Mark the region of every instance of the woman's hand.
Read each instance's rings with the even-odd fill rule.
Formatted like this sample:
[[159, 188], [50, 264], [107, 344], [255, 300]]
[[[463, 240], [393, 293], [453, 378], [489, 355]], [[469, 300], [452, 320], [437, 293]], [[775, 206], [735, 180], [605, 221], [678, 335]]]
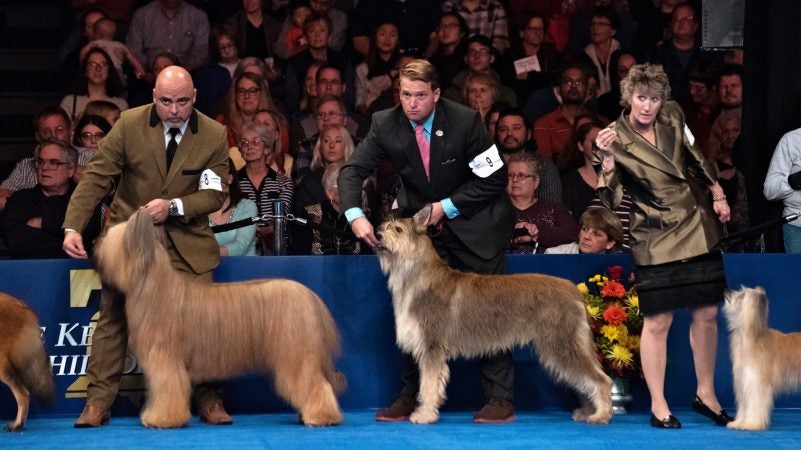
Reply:
[[718, 201], [713, 201], [713, 211], [717, 214], [719, 219], [721, 223], [725, 223], [729, 222], [731, 218], [731, 214], [729, 206], [725, 199]]
[[617, 137], [617, 132], [612, 128], [605, 128], [599, 131], [595, 140], [595, 144], [597, 148], [601, 151], [604, 158], [611, 157], [609, 158], [614, 158], [614, 151], [612, 147], [612, 144]]
[[513, 242], [518, 243], [536, 242], [538, 238], [539, 231], [537, 225], [532, 223], [524, 222], [517, 222], [515, 226], [516, 229], [524, 229], [527, 231], [527, 235], [513, 237]]

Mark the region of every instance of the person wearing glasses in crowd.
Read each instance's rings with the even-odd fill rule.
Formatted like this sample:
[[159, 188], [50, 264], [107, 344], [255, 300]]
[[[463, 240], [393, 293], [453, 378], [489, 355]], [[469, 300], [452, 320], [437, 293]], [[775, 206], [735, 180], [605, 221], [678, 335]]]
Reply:
[[82, 61], [82, 69], [79, 73], [72, 93], [63, 98], [60, 105], [70, 116], [71, 120], [75, 121], [81, 116], [88, 102], [94, 100], [105, 100], [113, 102], [123, 111], [128, 109], [128, 103], [122, 96], [124, 92], [124, 87], [118, 73], [114, 70], [111, 58], [103, 49], [95, 47], [88, 51]]
[[[273, 202], [277, 200], [282, 202], [285, 213], [291, 211], [294, 191], [294, 185], [290, 179], [272, 168], [274, 160], [274, 144], [277, 138], [264, 124], [256, 121], [246, 123], [241, 127], [238, 134], [239, 138], [238, 147], [245, 165], [237, 174], [239, 186], [244, 198], [248, 198], [256, 203], [259, 215], [274, 214]], [[257, 247], [257, 252], [263, 255], [269, 255], [275, 253], [274, 242], [274, 231], [273, 220], [258, 224], [256, 231], [258, 240]]]
[[[38, 259], [67, 258], [68, 256], [62, 248], [63, 232], [62, 225], [70, 197], [76, 185], [73, 180], [78, 160], [78, 153], [70, 144], [62, 140], [49, 137], [42, 140], [36, 149], [33, 164], [36, 174], [37, 185], [17, 192], [10, 198], [0, 221], [0, 228], [8, 255], [12, 258], [34, 258]], [[100, 220], [99, 209], [96, 210], [83, 234], [83, 238], [89, 247], [100, 232]]]
[[520, 152], [512, 155], [507, 159], [508, 177], [507, 193], [513, 206], [516, 217], [515, 233], [508, 247], [508, 253], [543, 253], [545, 249], [572, 242], [578, 234], [579, 229], [576, 220], [565, 206], [558, 202], [538, 198], [537, 191], [540, 181], [540, 167], [537, 156], [530, 153]]
[[457, 74], [453, 79], [449, 87], [443, 91], [442, 96], [451, 100], [466, 104], [464, 93], [464, 89], [467, 81], [468, 75], [475, 73], [482, 73], [490, 76], [498, 83], [499, 89], [499, 94], [495, 101], [504, 102], [512, 106], [517, 106], [518, 103], [516, 94], [508, 87], [502, 84], [501, 76], [491, 67], [495, 60], [495, 50], [490, 39], [486, 36], [478, 34], [470, 37], [466, 42], [466, 46], [465, 61], [468, 67]]
[[556, 155], [564, 150], [572, 135], [574, 121], [576, 117], [586, 114], [588, 111], [585, 103], [588, 92], [588, 77], [585, 67], [579, 63], [569, 62], [560, 72], [558, 91], [558, 95], [562, 103], [549, 113], [537, 119], [534, 123], [533, 135], [539, 151], [544, 157], [553, 159]]
[[276, 109], [275, 105], [272, 100], [266, 83], [262, 77], [250, 72], [242, 72], [235, 76], [228, 93], [222, 114], [216, 117], [217, 121], [227, 126], [228, 130], [228, 141], [229, 147], [237, 147], [237, 139], [236, 132], [246, 123], [253, 121], [256, 112], [263, 109]]
[[[65, 110], [56, 105], [45, 105], [34, 116], [35, 138], [38, 144], [49, 138], [69, 142], [71, 134], [71, 121]], [[37, 183], [36, 171], [34, 167], [34, 157], [32, 156], [20, 160], [15, 166], [11, 173], [0, 185], [0, 212], [4, 208], [7, 200], [15, 191], [34, 187]]]
[[522, 22], [519, 30], [520, 42], [512, 47], [510, 59], [513, 65], [511, 69], [515, 75], [514, 89], [521, 100], [526, 100], [533, 91], [550, 86], [555, 77], [559, 56], [553, 44], [545, 41], [548, 23], [543, 16], [534, 14], [528, 17], [528, 19]]
[[78, 161], [75, 173], [75, 181], [79, 181], [85, 168], [91, 159], [97, 152], [99, 147], [99, 143], [111, 129], [111, 125], [101, 116], [87, 114], [82, 117], [76, 125], [72, 143], [78, 151]]

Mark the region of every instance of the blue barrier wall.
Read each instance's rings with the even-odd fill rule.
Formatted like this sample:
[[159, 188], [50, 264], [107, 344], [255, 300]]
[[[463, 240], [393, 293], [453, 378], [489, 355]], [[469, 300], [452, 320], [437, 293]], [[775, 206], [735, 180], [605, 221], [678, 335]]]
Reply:
[[[345, 256], [341, 257], [226, 257], [215, 273], [216, 281], [232, 281], [266, 277], [285, 277], [304, 283], [320, 295], [331, 310], [343, 337], [343, 354], [336, 366], [348, 376], [348, 391], [340, 398], [344, 409], [374, 408], [387, 404], [399, 388], [402, 358], [394, 343], [394, 325], [389, 294], [375, 256]], [[47, 349], [51, 356], [58, 394], [53, 409], [32, 408], [31, 415], [77, 415], [83, 406], [86, 382], [84, 374], [89, 341], [99, 300], [99, 291], [89, 291], [93, 284], [90, 261], [39, 260], [35, 261], [0, 261], [0, 290], [27, 301], [39, 316]], [[726, 255], [725, 262], [729, 286], [735, 288], [741, 285], [764, 285], [771, 299], [771, 326], [786, 331], [801, 329], [801, 297], [796, 284], [801, 277], [801, 256], [781, 255]], [[575, 399], [571, 392], [550, 382], [528, 349], [515, 351], [516, 371], [516, 401], [518, 409], [533, 410], [574, 407]], [[599, 256], [589, 255], [514, 255], [507, 259], [509, 273], [536, 272], [557, 275], [579, 282], [615, 263], [630, 268], [630, 261], [626, 255]], [[669, 338], [669, 363], [666, 395], [676, 408], [687, 406], [694, 395], [694, 375], [688, 337], [688, 313], [679, 311]], [[268, 383], [261, 378], [249, 376], [224, 383], [226, 405], [234, 413], [282, 411], [288, 407], [273, 395]], [[446, 409], [470, 409], [482, 405], [483, 399], [476, 362], [454, 361]], [[128, 361], [120, 397], [114, 407], [114, 415], [135, 414], [142, 400], [142, 376], [132, 355]], [[725, 322], [720, 316], [720, 338], [716, 382], [721, 403], [730, 408], [734, 406]], [[0, 418], [12, 417], [15, 410], [14, 400], [7, 388], [0, 387]], [[643, 381], [634, 382], [633, 409], [648, 409], [648, 398]], [[777, 401], [777, 407], [801, 407], [801, 396], [785, 396]], [[197, 330], [211, 333], [215, 330]]]

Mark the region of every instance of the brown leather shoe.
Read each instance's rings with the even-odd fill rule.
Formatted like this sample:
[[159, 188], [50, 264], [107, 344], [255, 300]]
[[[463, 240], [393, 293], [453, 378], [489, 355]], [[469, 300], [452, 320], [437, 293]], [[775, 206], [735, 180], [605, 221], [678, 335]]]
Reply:
[[390, 407], [382, 409], [376, 412], [376, 416], [375, 420], [381, 422], [391, 422], [408, 421], [410, 416], [417, 406], [417, 400], [413, 397], [406, 395], [401, 395], [394, 401]]
[[473, 421], [475, 423], [505, 423], [512, 422], [516, 419], [514, 413], [515, 413], [513, 405], [508, 401], [497, 399], [490, 399], [487, 404], [474, 414]]
[[110, 412], [103, 408], [93, 405], [87, 404], [79, 417], [74, 424], [74, 428], [87, 428], [98, 427], [108, 424], [110, 417]]
[[231, 416], [226, 411], [221, 403], [215, 402], [200, 408], [198, 412], [200, 420], [204, 423], [211, 425], [229, 425], [233, 423]]

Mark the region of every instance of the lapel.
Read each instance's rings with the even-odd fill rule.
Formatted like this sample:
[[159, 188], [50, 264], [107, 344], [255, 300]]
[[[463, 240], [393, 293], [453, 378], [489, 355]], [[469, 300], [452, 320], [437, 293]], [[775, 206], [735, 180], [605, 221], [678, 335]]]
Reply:
[[676, 177], [684, 179], [685, 177], [678, 169], [678, 163], [682, 153], [676, 141], [676, 136], [671, 126], [666, 125], [657, 119], [655, 127], [656, 141], [660, 148], [669, 149], [670, 157], [661, 150], [653, 146], [631, 127], [627, 115], [628, 111], [624, 111], [619, 124], [618, 132], [627, 156], [653, 168]]
[[157, 114], [155, 105], [151, 105], [149, 117], [149, 125], [152, 132], [145, 134], [152, 139], [147, 147], [151, 149], [151, 152], [162, 180], [163, 181], [167, 177], [166, 156], [166, 142], [164, 136], [164, 127]]
[[183, 168], [190, 154], [197, 138], [198, 128], [198, 118], [197, 111], [193, 110], [192, 114], [190, 115], [189, 122], [179, 144], [168, 173], [166, 159], [166, 143], [164, 137], [164, 130], [163, 125], [156, 113], [155, 107], [152, 107], [150, 119], [150, 125], [159, 133], [155, 133], [160, 139], [158, 144], [151, 145], [154, 155], [154, 159], [165, 184], [169, 185], [179, 172], [180, 168]]

